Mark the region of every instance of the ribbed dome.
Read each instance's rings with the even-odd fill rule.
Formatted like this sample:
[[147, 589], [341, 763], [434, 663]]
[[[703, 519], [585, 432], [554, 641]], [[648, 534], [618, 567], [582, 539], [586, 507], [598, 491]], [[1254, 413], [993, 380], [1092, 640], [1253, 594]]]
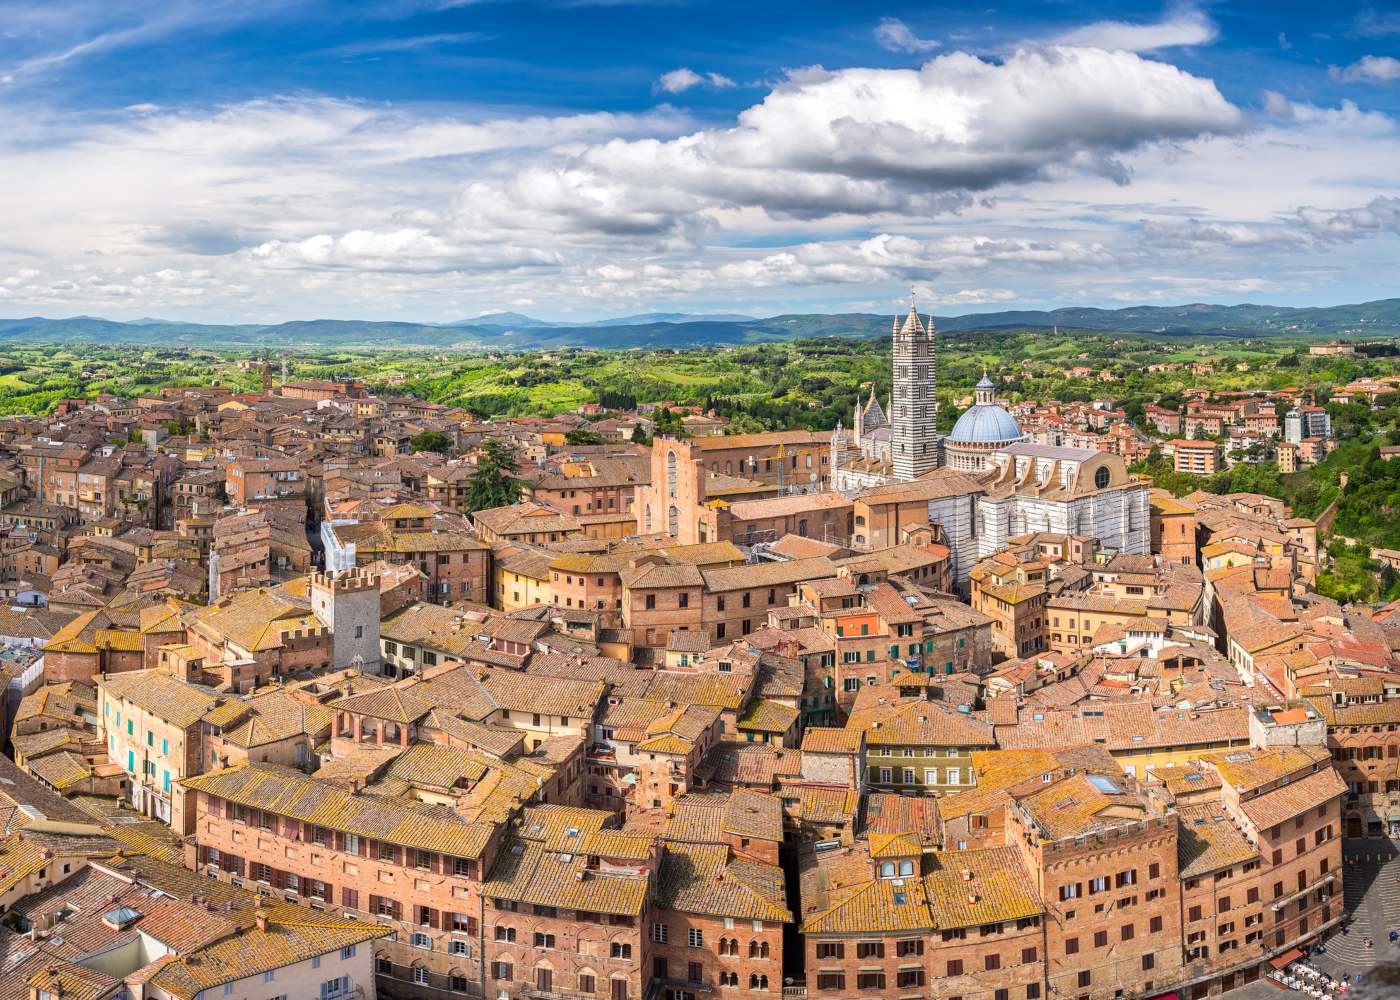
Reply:
[[1022, 432], [1009, 412], [998, 404], [979, 404], [971, 407], [959, 417], [948, 439], [953, 442], [970, 443], [994, 443], [1013, 442], [1022, 438]]

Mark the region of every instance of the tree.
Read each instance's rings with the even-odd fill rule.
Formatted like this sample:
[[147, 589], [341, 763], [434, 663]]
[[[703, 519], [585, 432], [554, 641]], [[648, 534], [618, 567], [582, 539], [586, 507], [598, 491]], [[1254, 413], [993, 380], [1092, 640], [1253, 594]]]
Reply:
[[431, 430], [425, 430], [413, 436], [410, 440], [410, 447], [413, 452], [433, 452], [446, 455], [451, 449], [451, 440], [449, 436], [441, 431]]
[[634, 427], [630, 437], [631, 442], [644, 445], [649, 445], [651, 441], [642, 424], [638, 423]]
[[685, 437], [686, 434], [681, 416], [666, 407], [663, 407], [653, 415], [655, 429], [657, 434], [665, 434], [676, 437]]
[[604, 443], [602, 436], [597, 432], [585, 429], [577, 429], [566, 432], [565, 437], [565, 444], [573, 446], [599, 445]]
[[522, 484], [514, 475], [518, 469], [514, 455], [506, 444], [496, 438], [488, 438], [482, 443], [476, 467], [469, 481], [465, 499], [466, 513], [472, 513], [479, 510], [505, 506], [515, 503], [520, 499]]

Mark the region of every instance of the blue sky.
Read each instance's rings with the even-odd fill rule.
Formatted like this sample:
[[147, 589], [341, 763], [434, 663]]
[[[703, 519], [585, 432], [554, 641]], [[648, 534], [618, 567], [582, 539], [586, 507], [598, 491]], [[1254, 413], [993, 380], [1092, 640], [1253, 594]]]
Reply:
[[1011, 3], [981, 8], [920, 4], [385, 0], [376, 4], [273, 0], [0, 2], [0, 313], [258, 321], [329, 316], [445, 321], [503, 309], [568, 320], [655, 310], [746, 312], [892, 310], [912, 286], [937, 311], [1203, 301], [1323, 304], [1395, 296], [1400, 223], [1400, 8], [1391, 5], [1281, 3], [1145, 4]]

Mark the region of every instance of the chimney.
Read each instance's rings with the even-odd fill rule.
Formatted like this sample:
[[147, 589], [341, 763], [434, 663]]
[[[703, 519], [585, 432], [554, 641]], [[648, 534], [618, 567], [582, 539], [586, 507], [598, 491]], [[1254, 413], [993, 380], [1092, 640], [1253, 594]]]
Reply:
[[268, 912], [261, 907], [256, 910], [254, 915], [255, 919], [255, 926], [259, 932], [267, 932], [268, 928]]

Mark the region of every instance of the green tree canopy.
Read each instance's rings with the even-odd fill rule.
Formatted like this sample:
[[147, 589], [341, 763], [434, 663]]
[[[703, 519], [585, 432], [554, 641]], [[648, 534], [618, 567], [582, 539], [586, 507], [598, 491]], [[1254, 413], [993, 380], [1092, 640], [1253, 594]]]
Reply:
[[451, 450], [451, 438], [441, 431], [427, 430], [414, 435], [410, 440], [410, 448], [415, 452], [425, 451], [446, 454]]
[[482, 444], [476, 467], [469, 481], [465, 501], [466, 512], [471, 513], [480, 510], [510, 505], [519, 501], [523, 484], [513, 475], [519, 470], [514, 455], [508, 446], [498, 439], [488, 438]]

